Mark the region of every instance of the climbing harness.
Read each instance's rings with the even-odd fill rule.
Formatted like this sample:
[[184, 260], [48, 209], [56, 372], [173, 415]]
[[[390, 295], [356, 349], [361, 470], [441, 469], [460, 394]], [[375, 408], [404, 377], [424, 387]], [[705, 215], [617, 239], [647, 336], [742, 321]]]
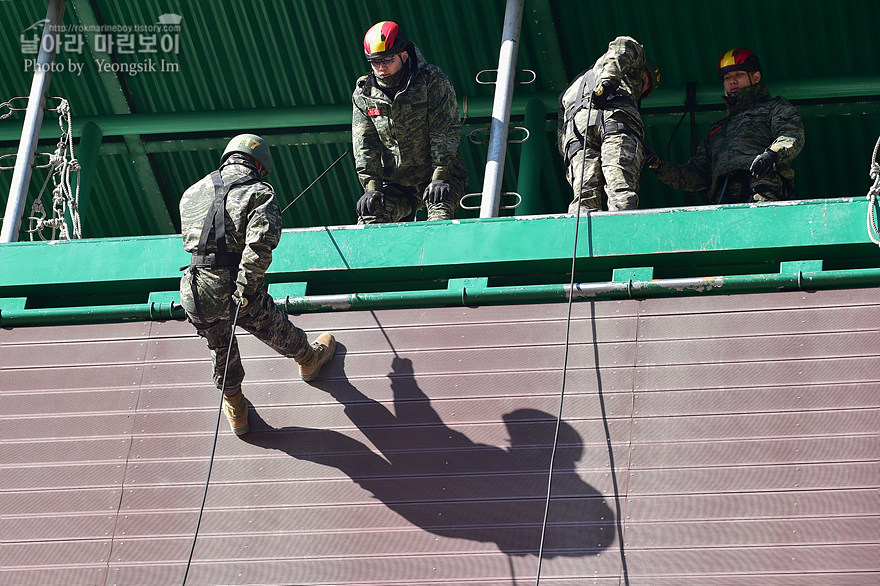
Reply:
[[[191, 256], [190, 272], [191, 282], [191, 288], [197, 317], [201, 322], [205, 321], [202, 315], [196, 283], [197, 273], [199, 268], [215, 269], [220, 268], [227, 268], [232, 271], [237, 269], [241, 261], [241, 254], [232, 254], [227, 251], [226, 238], [226, 201], [229, 191], [234, 187], [261, 181], [261, 178], [254, 175], [255, 170], [227, 184], [223, 180], [219, 170], [215, 170], [210, 175], [215, 191], [215, 196], [207, 212], [196, 250]], [[207, 253], [208, 242], [211, 238], [212, 232], [214, 236], [215, 252]], [[186, 270], [186, 265], [179, 270]]]
[[[600, 141], [609, 135], [623, 133], [638, 136], [637, 132], [628, 124], [614, 119], [606, 119], [603, 113], [605, 108], [600, 108], [592, 103], [592, 92], [596, 85], [595, 76], [591, 68], [583, 74], [577, 97], [573, 103], [566, 111], [564, 121], [564, 127], [570, 127], [575, 140], [566, 145], [563, 156], [566, 167], [573, 160], [576, 155], [588, 146], [598, 151], [600, 145], [590, 140], [589, 136], [590, 120], [593, 111], [597, 112], [598, 116], [595, 125], [598, 129]], [[583, 134], [578, 129], [575, 120], [577, 113], [587, 107], [587, 124]], [[618, 96], [612, 95], [608, 100], [607, 104], [611, 104]]]
[[350, 146], [313, 181], [281, 211], [282, 214], [289, 208], [313, 186], [342, 159], [350, 152], [352, 147]]
[[[580, 152], [587, 146], [590, 118], [594, 109], [591, 98], [591, 93], [596, 84], [594, 72], [589, 68], [582, 76], [576, 99], [565, 114], [564, 125], [566, 129], [570, 128], [576, 140], [566, 145], [564, 155], [564, 162], [566, 166]], [[575, 122], [576, 114], [585, 107], [587, 108], [587, 127], [582, 135]], [[599, 113], [601, 117], [601, 109], [595, 108]], [[598, 149], [598, 145], [591, 145], [589, 145]], [[581, 181], [583, 180], [583, 171]]]
[[236, 307], [231, 328], [229, 345], [227, 349], [227, 353], [221, 387], [221, 400], [218, 410], [208, 471], [205, 483], [205, 486], [193, 539], [191, 550], [189, 554], [182, 585], [185, 586], [194, 553], [207, 496], [210, 478], [214, 462], [219, 431], [220, 422], [222, 417], [223, 401], [225, 394], [225, 388], [232, 347], [235, 337], [235, 331], [240, 311], [243, 301], [239, 300], [235, 303]]
[[866, 197], [869, 201], [867, 213], [867, 223], [868, 235], [872, 242], [880, 246], [880, 233], [877, 226], [874, 210], [878, 196], [880, 196], [880, 165], [877, 160], [878, 150], [880, 150], [880, 138], [879, 136], [872, 153], [871, 164], [869, 172], [869, 177], [873, 180], [873, 184], [869, 190]]
[[[38, 195], [33, 202], [30, 216], [26, 217], [29, 225], [27, 231], [32, 242], [37, 234], [42, 241], [78, 239], [82, 237], [78, 200], [80, 189], [81, 167], [74, 155], [72, 136], [72, 125], [69, 102], [65, 98], [51, 97], [47, 100], [59, 100], [58, 107], [45, 109], [57, 113], [61, 134], [54, 153], [36, 153], [35, 157], [46, 157], [46, 163], [32, 165], [36, 169], [50, 169]], [[15, 111], [24, 111], [27, 107], [15, 107], [14, 102], [21, 100], [27, 101], [28, 97], [16, 97], [0, 104], [0, 110], [8, 108], [7, 112], [0, 114], [0, 120], [7, 118]], [[52, 217], [48, 218], [42, 198], [51, 179], [53, 183], [52, 196]], [[8, 166], [2, 166], [2, 159], [16, 157], [16, 154], [0, 155], [0, 171], [15, 168]], [[71, 189], [71, 172], [77, 172], [76, 190]], [[52, 230], [49, 239], [44, 235], [43, 230]], [[70, 227], [67, 223], [66, 215], [70, 218]]]

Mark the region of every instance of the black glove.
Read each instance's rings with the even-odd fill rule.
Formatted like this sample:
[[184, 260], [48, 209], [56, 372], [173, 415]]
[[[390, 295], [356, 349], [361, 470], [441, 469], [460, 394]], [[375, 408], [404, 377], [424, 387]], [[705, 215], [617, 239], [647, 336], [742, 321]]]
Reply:
[[619, 85], [619, 82], [615, 80], [603, 80], [593, 91], [591, 97], [591, 103], [597, 108], [601, 109], [605, 108], [609, 99], [613, 96]]
[[358, 201], [356, 205], [356, 209], [359, 216], [361, 217], [373, 215], [380, 209], [384, 209], [385, 205], [385, 198], [382, 192], [375, 190], [367, 190], [364, 194]]
[[431, 204], [436, 204], [450, 200], [451, 198], [450, 185], [444, 180], [435, 179], [427, 186], [424, 192], [423, 197], [424, 200]]
[[754, 159], [750, 167], [751, 175], [756, 178], [761, 178], [768, 174], [773, 168], [779, 157], [778, 153], [768, 148]]
[[643, 144], [644, 156], [644, 162], [645, 166], [655, 170], [660, 166], [661, 161], [659, 157], [648, 144]]

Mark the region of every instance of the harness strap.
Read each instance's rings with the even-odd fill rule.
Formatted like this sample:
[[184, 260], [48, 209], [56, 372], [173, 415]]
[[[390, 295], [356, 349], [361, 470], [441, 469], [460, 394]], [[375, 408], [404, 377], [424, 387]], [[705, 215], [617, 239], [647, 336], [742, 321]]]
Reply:
[[[191, 279], [190, 284], [197, 315], [200, 321], [204, 322], [197, 291], [196, 274], [199, 268], [215, 269], [220, 267], [227, 268], [231, 271], [237, 271], [241, 261], [241, 254], [229, 254], [226, 245], [225, 223], [226, 215], [226, 201], [228, 193], [233, 187], [259, 181], [254, 175], [248, 174], [225, 185], [219, 170], [211, 172], [211, 177], [215, 192], [214, 198], [207, 212], [196, 250], [191, 257]], [[207, 249], [213, 231], [216, 252], [207, 253]]]
[[[216, 170], [210, 174], [215, 191], [215, 197], [207, 212], [196, 250], [192, 255], [191, 266], [205, 267], [213, 269], [218, 267], [237, 268], [240, 263], [241, 255], [228, 253], [226, 243], [225, 225], [226, 213], [226, 199], [229, 192], [233, 187], [260, 180], [250, 174], [239, 178], [228, 184], [224, 183], [219, 170]], [[215, 246], [215, 252], [209, 253], [207, 249], [212, 232]]]
[[[564, 125], [570, 126], [572, 134], [576, 137], [576, 141], [569, 144], [566, 148], [566, 157], [565, 162], [566, 166], [578, 152], [584, 148], [587, 140], [586, 136], [580, 132], [575, 123], [575, 117], [578, 112], [590, 104], [592, 92], [595, 86], [595, 75], [590, 68], [581, 78], [577, 96], [571, 107], [566, 111]], [[601, 117], [601, 111], [596, 107], [592, 108], [598, 111]]]

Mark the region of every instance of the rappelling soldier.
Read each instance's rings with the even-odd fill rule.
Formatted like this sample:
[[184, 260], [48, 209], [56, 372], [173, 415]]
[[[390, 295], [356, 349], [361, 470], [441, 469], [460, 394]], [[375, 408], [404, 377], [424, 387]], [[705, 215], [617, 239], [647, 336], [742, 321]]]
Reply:
[[461, 134], [461, 118], [454, 89], [447, 75], [437, 66], [427, 63], [418, 48], [407, 40], [399, 26], [391, 21], [382, 21], [371, 27], [365, 34], [363, 48], [372, 71], [357, 80], [353, 95], [352, 139], [357, 175], [365, 191], [356, 204], [359, 225], [413, 220], [419, 208], [427, 207], [427, 220], [453, 219], [467, 183], [467, 173], [458, 151]]
[[[237, 324], [278, 352], [297, 361], [302, 379], [308, 381], [317, 378], [321, 367], [331, 359], [335, 351], [335, 338], [326, 332], [309, 345], [305, 332], [291, 324], [284, 309], [276, 305], [266, 289], [264, 278], [272, 259], [272, 250], [278, 245], [282, 230], [281, 211], [273, 189], [264, 179], [272, 168], [271, 152], [263, 138], [252, 134], [241, 134], [229, 142], [220, 159], [220, 167], [187, 189], [180, 200], [181, 229], [185, 251], [192, 253], [191, 263], [185, 270], [180, 287], [181, 303], [189, 320], [206, 340], [212, 354], [214, 383], [223, 391], [223, 410], [235, 435], [248, 433], [247, 403], [241, 390], [244, 372], [233, 328], [235, 316], [238, 310]], [[222, 381], [229, 353], [225, 387]]]
[[794, 171], [790, 165], [803, 147], [805, 139], [803, 122], [796, 108], [782, 96], [772, 98], [762, 80], [762, 70], [756, 54], [747, 49], [740, 48], [727, 51], [719, 60], [718, 73], [723, 85], [728, 114], [726, 118], [714, 124], [698, 147], [694, 156], [685, 164], [676, 164], [660, 160], [655, 153], [649, 153], [645, 163], [655, 171], [662, 182], [674, 188], [689, 191], [706, 191], [709, 204], [755, 202], [792, 199], [794, 195]]
[[621, 36], [611, 42], [606, 53], [601, 56], [592, 67], [577, 77], [560, 96], [557, 133], [559, 149], [566, 167], [566, 177], [575, 195], [567, 211], [575, 214], [580, 204], [581, 213], [605, 210], [612, 211], [636, 209], [638, 204], [639, 179], [644, 157], [643, 146], [644, 130], [639, 110], [641, 100], [651, 94], [659, 84], [659, 69], [646, 58], [643, 47], [633, 37]]

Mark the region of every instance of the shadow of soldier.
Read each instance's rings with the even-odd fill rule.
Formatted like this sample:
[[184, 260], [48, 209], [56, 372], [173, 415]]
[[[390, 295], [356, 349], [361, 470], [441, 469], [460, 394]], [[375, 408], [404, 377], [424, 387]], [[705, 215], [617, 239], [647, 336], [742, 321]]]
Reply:
[[[411, 360], [394, 357], [390, 375], [395, 413], [364, 395], [345, 378], [313, 382], [344, 405], [345, 413], [382, 454], [378, 454], [359, 441], [336, 431], [295, 427], [271, 428], [254, 411], [251, 416], [251, 432], [241, 438], [256, 446], [284, 451], [293, 457], [337, 468], [409, 522], [435, 535], [496, 544], [508, 556], [538, 555], [540, 547], [549, 469], [556, 418], [548, 413], [531, 409], [519, 409], [502, 416], [512, 439], [510, 449], [476, 443], [463, 434], [445, 425], [415, 381]], [[582, 440], [574, 428], [562, 421], [554, 464], [551, 501], [544, 538], [543, 557], [592, 555], [608, 547], [615, 537], [615, 518], [604, 497], [579, 477], [574, 466], [583, 453]]]

